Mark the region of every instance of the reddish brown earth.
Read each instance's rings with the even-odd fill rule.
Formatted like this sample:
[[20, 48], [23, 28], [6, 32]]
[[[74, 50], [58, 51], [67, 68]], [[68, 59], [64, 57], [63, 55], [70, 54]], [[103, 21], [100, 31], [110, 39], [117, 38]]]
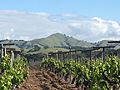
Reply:
[[30, 75], [26, 81], [14, 90], [79, 90], [76, 88], [74, 87], [76, 86], [68, 84], [66, 81], [62, 80], [61, 79], [57, 77], [58, 76], [53, 73], [49, 71], [41, 70], [39, 70], [32, 68], [30, 70]]

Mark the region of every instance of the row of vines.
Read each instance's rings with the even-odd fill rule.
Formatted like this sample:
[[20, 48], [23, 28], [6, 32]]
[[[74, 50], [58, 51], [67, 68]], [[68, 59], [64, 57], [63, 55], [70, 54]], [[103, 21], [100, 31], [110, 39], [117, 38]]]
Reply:
[[2, 72], [0, 76], [0, 90], [12, 90], [16, 87], [14, 86], [17, 86], [23, 82], [28, 76], [29, 74], [28, 69], [26, 65], [27, 64], [26, 59], [21, 57], [17, 58], [16, 59], [13, 64], [13, 66], [11, 66], [10, 57], [11, 56], [7, 55], [3, 57], [0, 64], [0, 69]]
[[75, 84], [75, 87], [80, 88], [83, 90], [120, 90], [120, 59], [116, 57], [110, 57], [106, 59], [107, 60], [103, 62], [103, 61], [99, 59], [95, 61], [96, 60], [92, 60], [85, 63], [75, 62], [74, 60], [70, 60], [68, 61], [62, 62], [58, 60], [54, 59], [53, 58], [42, 61], [41, 65], [42, 69], [44, 69], [49, 70], [55, 73], [63, 79], [66, 80], [69, 78], [70, 80], [70, 82], [68, 83]]

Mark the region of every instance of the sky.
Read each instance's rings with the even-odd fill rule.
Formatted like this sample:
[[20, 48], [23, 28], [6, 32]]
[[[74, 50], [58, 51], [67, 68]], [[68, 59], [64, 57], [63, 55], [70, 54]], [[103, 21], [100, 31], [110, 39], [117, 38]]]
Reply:
[[119, 18], [120, 14], [119, 10], [120, 6], [120, 0], [1, 0], [0, 3], [0, 9], [3, 10], [18, 10], [22, 11], [39, 12], [45, 12], [53, 14], [70, 13], [74, 13], [79, 14], [85, 16], [91, 17], [96, 16], [101, 17], [105, 19], [110, 19], [119, 21], [120, 17]]
[[[120, 6], [120, 0], [1, 0], [0, 3], [0, 27], [1, 39], [24, 39], [28, 40], [38, 38], [44, 37], [57, 32], [64, 33], [68, 35], [70, 35], [78, 39], [82, 39], [88, 41], [97, 41], [105, 39], [113, 39], [118, 40], [120, 39], [119, 34], [120, 36], [120, 24], [119, 26], [120, 18], [120, 14], [119, 10]], [[38, 33], [35, 33], [35, 29], [36, 31]]]

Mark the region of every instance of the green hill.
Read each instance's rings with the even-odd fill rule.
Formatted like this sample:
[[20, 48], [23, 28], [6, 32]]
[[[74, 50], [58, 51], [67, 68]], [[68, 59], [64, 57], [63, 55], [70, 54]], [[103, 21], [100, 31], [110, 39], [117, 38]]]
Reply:
[[[78, 47], [76, 48], [81, 47], [86, 48], [96, 46], [101, 46], [112, 45], [107, 43], [108, 41], [109, 40], [105, 40], [94, 43], [92, 43], [85, 41], [76, 39], [70, 36], [68, 36], [64, 34], [58, 33], [54, 33], [56, 34], [53, 34], [47, 37], [39, 39], [29, 40], [31, 41], [17, 40], [1, 40], [0, 43], [15, 43], [17, 47], [24, 49], [27, 53], [28, 51], [31, 52], [35, 52], [39, 51], [44, 52], [53, 51], [57, 49], [60, 50], [58, 49], [65, 51], [63, 50], [67, 50], [65, 48], [69, 49], [69, 47]], [[120, 44], [113, 44], [116, 45], [115, 49], [119, 49], [120, 48]], [[52, 49], [49, 49], [50, 48]]]
[[[6, 40], [8, 39], [4, 40], [1, 40], [0, 42], [3, 43], [15, 43], [18, 47], [26, 50], [27, 51], [33, 52], [41, 50], [41, 51], [45, 51], [46, 53], [46, 50], [50, 50], [46, 48], [53, 48], [54, 51], [54, 48], [61, 48], [68, 47], [66, 48], [73, 47], [92, 47], [93, 45], [93, 44], [82, 40], [78, 40], [72, 37], [68, 36], [67, 36], [64, 34], [58, 33], [54, 33], [56, 34], [53, 34], [45, 38], [30, 40], [31, 41], [17, 40]], [[64, 50], [63, 48], [62, 50]]]
[[90, 43], [85, 41], [75, 39], [75, 38], [67, 36], [65, 34], [55, 33], [57, 34], [53, 34], [45, 38], [38, 39], [32, 40], [30, 41], [32, 45], [36, 44], [42, 47], [44, 46], [53, 47], [65, 47], [74, 46], [85, 47], [89, 47], [94, 46]]

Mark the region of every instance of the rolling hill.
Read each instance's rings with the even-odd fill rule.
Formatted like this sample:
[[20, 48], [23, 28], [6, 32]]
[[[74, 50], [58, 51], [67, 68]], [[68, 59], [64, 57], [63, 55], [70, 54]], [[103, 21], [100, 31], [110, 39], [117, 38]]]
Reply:
[[[28, 41], [20, 40], [1, 40], [0, 43], [14, 43], [20, 48], [24, 49], [28, 51], [33, 51], [31, 52], [36, 51], [40, 51], [38, 50], [44, 51], [43, 48], [45, 49], [48, 48], [63, 48], [68, 47], [66, 48], [73, 47], [82, 47], [84, 48], [96, 46], [101, 46], [112, 45], [107, 43], [108, 41], [109, 40], [105, 40], [94, 43], [86, 42], [88, 41], [78, 40], [70, 36], [68, 36], [64, 34], [58, 33], [54, 33], [56, 34], [53, 34], [49, 36], [44, 38], [36, 39]], [[120, 44], [114, 44], [116, 45], [115, 49], [119, 49], [120, 48]]]
[[76, 46], [85, 47], [89, 47], [93, 46], [93, 44], [86, 41], [80, 40], [78, 40], [72, 37], [68, 36], [67, 36], [64, 34], [58, 33], [54, 33], [56, 34], [53, 34], [45, 38], [30, 40], [31, 41], [17, 40], [6, 40], [8, 39], [4, 40], [1, 40], [1, 43], [15, 43], [18, 47], [23, 48], [27, 48], [25, 49], [31, 48], [35, 45], [38, 45], [40, 47], [45, 47], [45, 46], [53, 48], [51, 47], [63, 47]]
[[85, 41], [75, 39], [75, 38], [68, 36], [67, 36], [64, 34], [58, 33], [54, 33], [56, 34], [53, 34], [45, 38], [31, 40], [30, 42], [32, 45], [37, 44], [40, 46], [56, 47], [63, 47], [76, 46], [85, 47], [89, 47], [94, 46], [90, 43]]

